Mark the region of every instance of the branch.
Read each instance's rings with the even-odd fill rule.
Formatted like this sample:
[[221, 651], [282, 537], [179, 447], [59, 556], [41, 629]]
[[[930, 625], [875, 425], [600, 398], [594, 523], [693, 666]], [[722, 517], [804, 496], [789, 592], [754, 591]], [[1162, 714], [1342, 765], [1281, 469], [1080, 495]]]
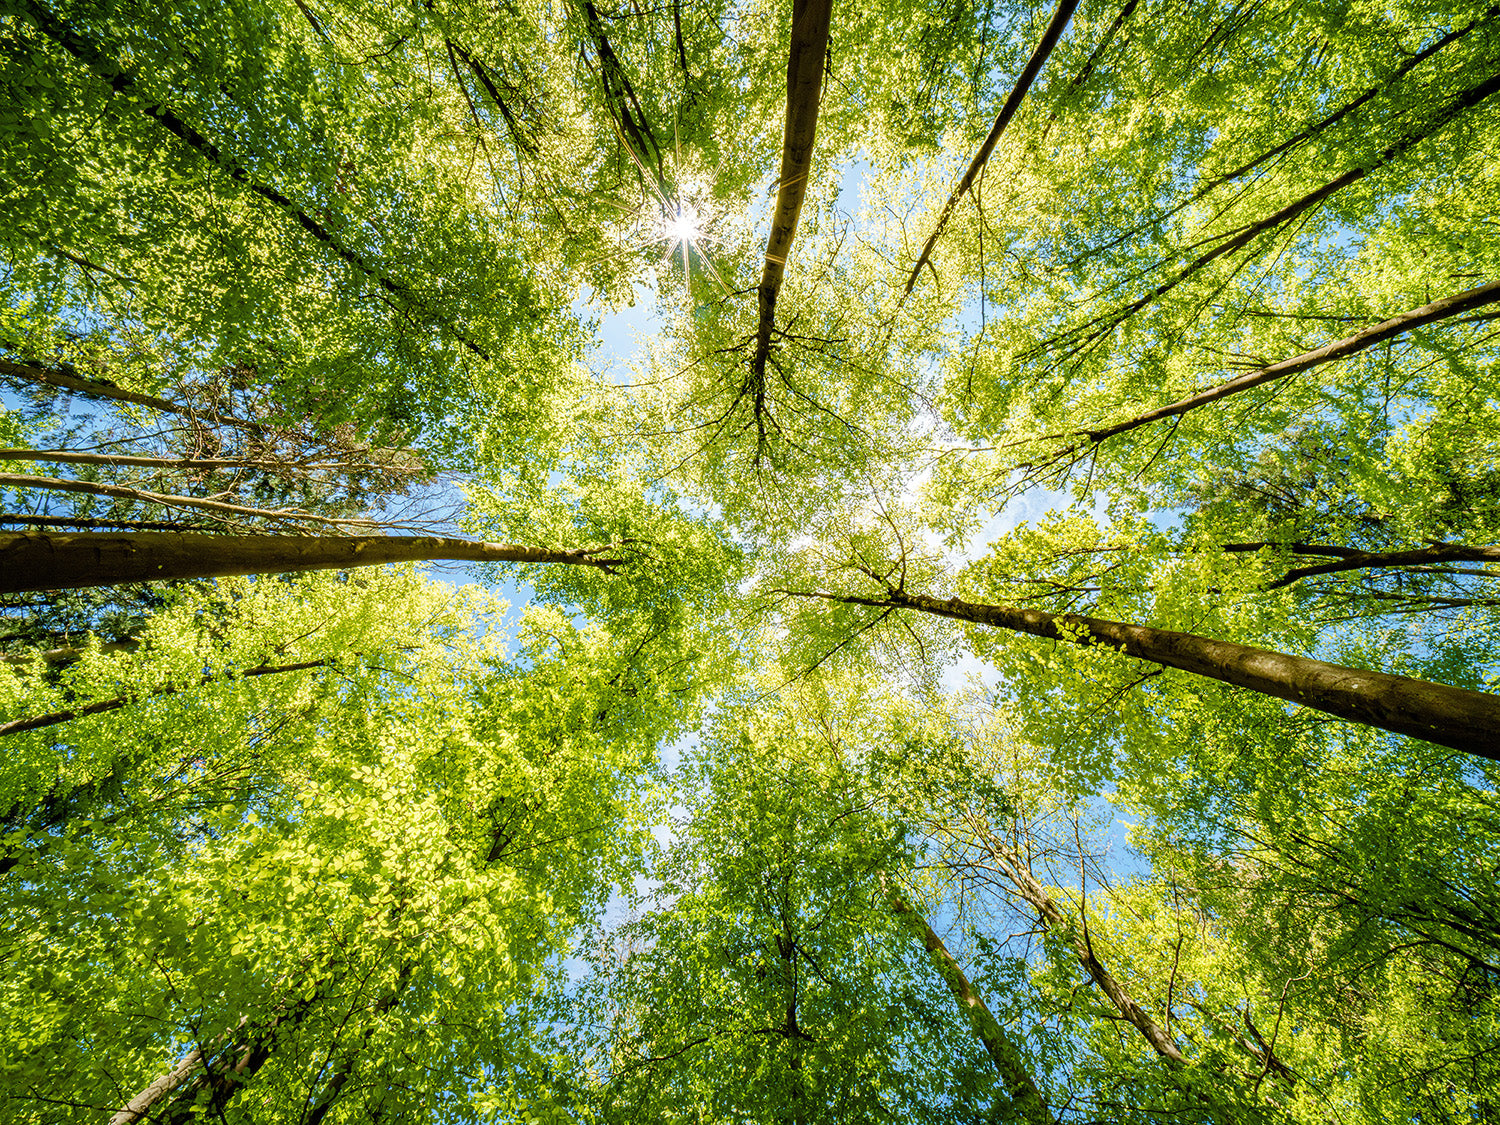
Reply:
[[1105, 428], [1079, 432], [1095, 444], [1117, 435], [1161, 419], [1184, 414], [1190, 410], [1229, 396], [1356, 353], [1420, 327], [1500, 302], [1500, 282], [1492, 282], [1424, 305], [1386, 320], [1345, 338], [1289, 359], [1266, 366], [1204, 391]]
[[[338, 237], [279, 190], [254, 179], [246, 169], [168, 107], [153, 101], [138, 89], [135, 76], [105, 55], [96, 44], [80, 35], [72, 26], [35, 0], [22, 0], [21, 8], [38, 29], [134, 107], [236, 183], [282, 210], [331, 253], [391, 296], [407, 311], [422, 304], [409, 287], [399, 284], [346, 245]], [[450, 324], [443, 325], [466, 348], [481, 359], [489, 361], [489, 354]]]
[[1275, 589], [1291, 585], [1303, 578], [1316, 575], [1371, 568], [1398, 567], [1413, 567], [1442, 562], [1465, 561], [1500, 563], [1500, 546], [1468, 546], [1460, 544], [1436, 543], [1428, 547], [1402, 551], [1374, 552], [1352, 552], [1331, 562], [1295, 568], [1265, 588]]
[[[174, 695], [227, 678], [223, 675], [206, 674], [195, 681], [184, 684], [172, 684], [146, 691], [121, 696], [80, 707], [0, 724], [0, 737], [55, 726], [75, 719], [120, 709], [141, 699]], [[318, 660], [275, 666], [263, 666], [246, 670], [238, 675], [245, 677], [271, 675], [328, 666], [340, 658], [331, 657]], [[355, 659], [364, 654], [355, 654]]]

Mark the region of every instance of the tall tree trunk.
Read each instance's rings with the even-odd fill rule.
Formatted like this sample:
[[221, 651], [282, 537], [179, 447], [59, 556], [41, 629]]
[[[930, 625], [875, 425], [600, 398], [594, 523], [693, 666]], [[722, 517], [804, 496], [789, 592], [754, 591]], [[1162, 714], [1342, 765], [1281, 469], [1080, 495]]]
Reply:
[[[1073, 435], [1053, 434], [1050, 438], [1083, 437], [1096, 446], [1109, 438], [1169, 417], [1180, 416], [1193, 409], [1338, 359], [1345, 358], [1418, 328], [1500, 302], [1500, 282], [1492, 282], [1429, 303], [1378, 323], [1349, 336], [1294, 357], [1265, 366], [1208, 389], [1118, 423], [1092, 429], [1076, 431]], [[1053, 462], [1078, 451], [1082, 445], [1074, 445], [1053, 455]]]
[[946, 984], [971, 1028], [990, 1056], [1021, 1119], [1032, 1125], [1057, 1125], [1056, 1120], [1028, 1071], [1018, 1050], [968, 980], [941, 940], [918, 912], [905, 901], [882, 875], [882, 887], [893, 914], [926, 950], [929, 960]]
[[1077, 924], [1065, 914], [1034, 875], [1021, 856], [986, 831], [982, 831], [983, 845], [1002, 872], [1020, 894], [1041, 916], [1044, 926], [1067, 939], [1080, 964], [1121, 1015], [1137, 1029], [1155, 1051], [1173, 1066], [1182, 1066], [1187, 1061], [1171, 1035], [1137, 1004], [1125, 989], [1108, 971], [1098, 957], [1089, 938], [1086, 924]]
[[1098, 646], [1319, 710], [1339, 718], [1414, 737], [1500, 762], [1500, 696], [1381, 672], [1363, 670], [1202, 636], [1072, 614], [1053, 614], [1026, 608], [969, 603], [955, 597], [943, 600], [891, 588], [884, 599], [787, 590], [782, 593], [881, 608], [902, 608], [1084, 646]]
[[649, 178], [660, 200], [664, 202], [673, 195], [665, 176], [662, 157], [662, 146], [652, 129], [626, 71], [605, 32], [598, 12], [591, 0], [583, 0], [584, 21], [599, 61], [601, 82], [607, 104], [619, 130], [620, 135], [644, 179]]
[[1500, 696], [1379, 672], [1362, 670], [1197, 635], [1070, 614], [1056, 615], [1031, 609], [968, 603], [955, 598], [943, 600], [896, 591], [884, 602], [932, 614], [1087, 646], [1105, 646], [1136, 657], [1307, 706], [1347, 720], [1414, 737], [1500, 761]]
[[[143, 1089], [109, 1119], [109, 1125], [131, 1125], [148, 1117], [159, 1103], [171, 1095], [204, 1066], [204, 1050], [200, 1046], [185, 1054], [172, 1069], [161, 1075]], [[242, 1017], [236, 1029], [227, 1030], [213, 1041], [210, 1050], [218, 1047], [236, 1030], [248, 1023], [248, 1017]], [[204, 1077], [200, 1074], [191, 1089], [195, 1091], [202, 1083]]]
[[[192, 420], [200, 416], [189, 408], [156, 396], [126, 390], [106, 381], [88, 378], [71, 371], [26, 364], [0, 359], [0, 374], [102, 400], [123, 402], [139, 405]], [[259, 430], [264, 428], [261, 424], [218, 414], [210, 414], [211, 421], [242, 428]]]
[[759, 319], [749, 387], [758, 420], [762, 414], [766, 363], [769, 356], [777, 296], [783, 280], [785, 264], [796, 233], [809, 175], [821, 96], [821, 90], [830, 33], [832, 0], [794, 0], [787, 73], [787, 107], [778, 192], [765, 254], [761, 281], [757, 291]]
[[[0, 737], [54, 726], [79, 718], [122, 708], [142, 699], [174, 695], [227, 677], [208, 674], [188, 684], [171, 684], [86, 705], [30, 718], [18, 719], [0, 724]], [[338, 660], [349, 659], [346, 655], [276, 666], [266, 665], [248, 669], [237, 675], [245, 677], [266, 676], [325, 667]]]
[[69, 492], [84, 495], [103, 496], [171, 508], [189, 508], [272, 521], [309, 522], [333, 526], [380, 527], [380, 521], [367, 519], [330, 517], [297, 510], [264, 509], [198, 497], [161, 493], [112, 484], [65, 478], [46, 477], [27, 474], [0, 473], [0, 488]]
[[[90, 650], [80, 646], [65, 646], [48, 649], [30, 649], [6, 654], [0, 657], [0, 662], [12, 664], [27, 664], [39, 660], [52, 667], [58, 667], [74, 663]], [[122, 641], [102, 643], [97, 646], [100, 652], [132, 652], [138, 650], [139, 641], [131, 639]]]
[[[1364, 569], [1422, 567], [1449, 562], [1467, 561], [1500, 563], [1500, 546], [1471, 546], [1460, 544], [1434, 543], [1427, 547], [1401, 551], [1365, 552], [1347, 550], [1336, 561], [1294, 568], [1281, 578], [1269, 584], [1268, 590], [1290, 585], [1304, 578], [1318, 575]], [[1500, 579], [1500, 571], [1490, 575]], [[1225, 545], [1227, 550], [1239, 545]], [[1466, 572], [1479, 575], [1485, 572]]]
[[1500, 90], [1500, 72], [1457, 94], [1419, 127], [1406, 132], [1367, 160], [1291, 202], [1269, 216], [1206, 240], [1213, 244], [1169, 278], [1126, 306], [1097, 315], [1035, 347], [1024, 358], [1030, 358], [1069, 343], [1080, 351], [1112, 331], [1140, 311], [1191, 278], [1221, 257], [1241, 251], [1264, 236], [1281, 230], [1328, 199], [1399, 158], [1421, 142], [1441, 133], [1446, 127]]
[[[959, 201], [969, 192], [1012, 118], [1053, 50], [1077, 5], [1078, 0], [1060, 0], [1042, 37], [1003, 105], [987, 137], [972, 160], [966, 172], [944, 206], [933, 232], [926, 243], [906, 282], [903, 299], [910, 294]], [[1117, 23], [1126, 19], [1133, 4], [1128, 6]]]
[[357, 536], [225, 535], [154, 533], [133, 534], [0, 532], [0, 593], [102, 586], [161, 579], [180, 579], [347, 568], [393, 563], [438, 560], [485, 562], [551, 563], [590, 566], [611, 573], [626, 560], [609, 556], [613, 548], [589, 550], [554, 550], [449, 538], [416, 536]]
[[149, 467], [190, 471], [210, 469], [257, 469], [308, 472], [353, 472], [371, 469], [371, 464], [352, 461], [338, 462], [244, 458], [177, 458], [91, 453], [68, 450], [40, 450], [17, 448], [0, 448], [0, 461], [34, 461], [114, 467]]

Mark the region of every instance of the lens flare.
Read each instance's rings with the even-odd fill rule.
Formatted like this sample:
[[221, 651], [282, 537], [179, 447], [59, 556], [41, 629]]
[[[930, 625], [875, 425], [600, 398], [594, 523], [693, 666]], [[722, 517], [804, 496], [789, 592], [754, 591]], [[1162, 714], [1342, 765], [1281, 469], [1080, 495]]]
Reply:
[[690, 203], [684, 202], [676, 207], [675, 212], [662, 218], [661, 233], [663, 239], [674, 245], [685, 243], [693, 244], [701, 239], [703, 232], [700, 217]]

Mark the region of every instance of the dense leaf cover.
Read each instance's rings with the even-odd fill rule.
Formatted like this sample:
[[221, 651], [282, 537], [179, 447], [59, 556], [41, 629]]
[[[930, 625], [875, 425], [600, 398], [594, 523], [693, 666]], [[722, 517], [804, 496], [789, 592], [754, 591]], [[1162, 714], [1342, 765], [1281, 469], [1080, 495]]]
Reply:
[[[1500, 332], [1500, 5], [1349, 0], [889, 0], [876, 4], [511, 2], [0, 0], [0, 567], [7, 567], [0, 677], [0, 1119], [28, 1123], [579, 1122], [1466, 1123], [1500, 1116]], [[397, 532], [466, 539], [475, 584], [455, 588], [412, 566], [347, 567], [353, 538]], [[16, 552], [46, 540], [103, 555], [108, 549], [174, 579], [75, 589]], [[268, 535], [285, 536], [326, 569], [211, 578]], [[598, 347], [601, 322], [629, 310], [651, 332], [617, 365]]]

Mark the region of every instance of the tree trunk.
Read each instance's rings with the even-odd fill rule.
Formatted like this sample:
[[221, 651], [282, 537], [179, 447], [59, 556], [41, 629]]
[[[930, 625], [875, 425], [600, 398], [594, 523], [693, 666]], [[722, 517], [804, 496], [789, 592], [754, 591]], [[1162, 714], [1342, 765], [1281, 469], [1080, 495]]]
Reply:
[[1050, 896], [1019, 855], [984, 831], [984, 846], [1023, 899], [1037, 910], [1047, 928], [1067, 938], [1081, 966], [1126, 1020], [1133, 1024], [1155, 1051], [1173, 1066], [1182, 1066], [1187, 1062], [1173, 1038], [1142, 1009], [1104, 966], [1095, 953], [1085, 926], [1075, 925]]
[[[129, 391], [105, 381], [86, 378], [73, 372], [13, 362], [0, 358], [0, 374], [100, 399], [131, 403], [190, 419], [195, 417], [194, 412], [188, 408], [156, 396]], [[214, 421], [240, 426], [260, 428], [255, 424], [236, 419], [215, 416]]]
[[408, 314], [421, 313], [424, 319], [441, 324], [453, 338], [482, 360], [491, 360], [490, 354], [452, 325], [432, 315], [408, 285], [397, 283], [375, 264], [367, 260], [281, 191], [252, 177], [249, 170], [164, 104], [139, 91], [136, 77], [49, 8], [34, 0], [22, 0], [21, 9], [32, 24], [120, 96], [208, 163], [253, 194], [277, 207], [337, 258], [385, 292]]
[[[90, 649], [79, 646], [65, 646], [49, 649], [32, 649], [6, 654], [0, 657], [0, 662], [11, 664], [27, 664], [39, 660], [52, 667], [58, 667], [74, 663]], [[102, 652], [132, 652], [138, 650], [139, 642], [135, 640], [102, 643], [96, 647]]]
[[67, 450], [40, 450], [16, 448], [0, 448], [0, 461], [36, 461], [116, 467], [148, 467], [189, 471], [211, 469], [256, 469], [286, 472], [328, 472], [349, 473], [369, 470], [373, 467], [370, 463], [305, 461], [246, 458], [178, 458], [90, 453]]
[[[125, 695], [87, 705], [34, 717], [0, 723], [0, 737], [17, 733], [46, 728], [79, 718], [122, 708], [141, 699], [173, 695], [226, 678], [222, 675], [205, 675], [190, 684], [171, 684], [133, 694]], [[339, 658], [331, 657], [316, 660], [275, 666], [262, 666], [245, 670], [239, 675], [246, 677], [272, 675], [329, 666]]]
[[1132, 656], [1310, 707], [1349, 721], [1365, 724], [1500, 761], [1500, 696], [1384, 673], [1357, 669], [1197, 635], [1070, 614], [1056, 615], [1032, 609], [968, 603], [956, 598], [944, 600], [892, 590], [886, 599], [838, 599], [877, 606], [895, 606], [1085, 646], [1100, 645]]
[[[961, 181], [951, 194], [940, 215], [935, 228], [924, 247], [906, 282], [903, 299], [910, 294], [959, 201], [969, 192], [1005, 130], [1055, 46], [1077, 6], [1078, 0], [1060, 0], [1042, 37], [1003, 105], [986, 139], [976, 154]], [[1127, 18], [1132, 4], [1122, 14], [1117, 24]]]
[[1494, 74], [1458, 94], [1419, 127], [1399, 137], [1374, 156], [1264, 218], [1208, 240], [1215, 243], [1172, 276], [1136, 300], [1114, 311], [1103, 313], [1037, 346], [1028, 354], [1029, 358], [1066, 343], [1082, 348], [1111, 332], [1150, 304], [1179, 286], [1220, 258], [1244, 249], [1263, 236], [1279, 231], [1326, 200], [1404, 155], [1419, 143], [1440, 133], [1443, 129], [1500, 90], [1500, 74]]
[[[785, 263], [796, 233], [810, 169], [821, 95], [821, 88], [830, 33], [832, 0], [794, 0], [787, 75], [787, 104], [784, 139], [777, 199], [772, 216], [761, 281], [757, 291], [759, 316], [755, 352], [751, 362], [752, 388], [763, 388], [765, 367], [769, 354], [777, 296], [782, 283]], [[757, 416], [761, 408], [757, 398]]]
[[212, 535], [192, 533], [109, 534], [105, 533], [54, 534], [23, 532], [0, 532], [0, 593], [106, 586], [132, 582], [333, 569], [433, 560], [488, 562], [552, 563], [591, 566], [611, 573], [626, 560], [608, 556], [612, 549], [554, 550], [449, 538], [414, 536], [370, 536]]
[[1078, 431], [1078, 435], [1096, 445], [1111, 437], [1168, 417], [1179, 416], [1195, 408], [1334, 360], [1344, 358], [1417, 328], [1500, 302], [1500, 282], [1493, 282], [1427, 304], [1369, 327], [1353, 335], [1289, 359], [1279, 361], [1173, 403], [1138, 415], [1126, 421], [1097, 429]]
[[882, 875], [883, 890], [894, 915], [926, 950], [930, 961], [943, 979], [975, 1034], [990, 1056], [1020, 1117], [1031, 1125], [1057, 1125], [1056, 1120], [1026, 1068], [1019, 1052], [947, 950], [944, 944], [919, 913], [903, 900]]
[[[109, 1125], [130, 1125], [147, 1117], [158, 1103], [173, 1093], [203, 1065], [203, 1048], [196, 1048], [183, 1056], [173, 1068], [153, 1081], [110, 1118]], [[220, 1045], [233, 1031], [226, 1031], [213, 1042], [212, 1047]], [[242, 1017], [238, 1026], [243, 1027], [249, 1017]], [[192, 1088], [196, 1090], [202, 1081], [201, 1076]]]
[[[1424, 567], [1434, 564], [1465, 561], [1500, 563], [1500, 546], [1469, 546], [1461, 544], [1435, 543], [1427, 547], [1403, 551], [1369, 552], [1348, 551], [1337, 561], [1294, 568], [1281, 578], [1269, 584], [1268, 590], [1290, 585], [1303, 578], [1324, 574], [1364, 569], [1411, 567]], [[1500, 571], [1492, 575], [1500, 579]]]
[[259, 519], [310, 522], [328, 525], [370, 527], [379, 526], [380, 521], [367, 519], [330, 517], [296, 510], [263, 509], [203, 498], [155, 492], [118, 485], [73, 479], [45, 477], [28, 474], [14, 474], [0, 473], [0, 488], [33, 489], [108, 497], [171, 508], [189, 508]]

